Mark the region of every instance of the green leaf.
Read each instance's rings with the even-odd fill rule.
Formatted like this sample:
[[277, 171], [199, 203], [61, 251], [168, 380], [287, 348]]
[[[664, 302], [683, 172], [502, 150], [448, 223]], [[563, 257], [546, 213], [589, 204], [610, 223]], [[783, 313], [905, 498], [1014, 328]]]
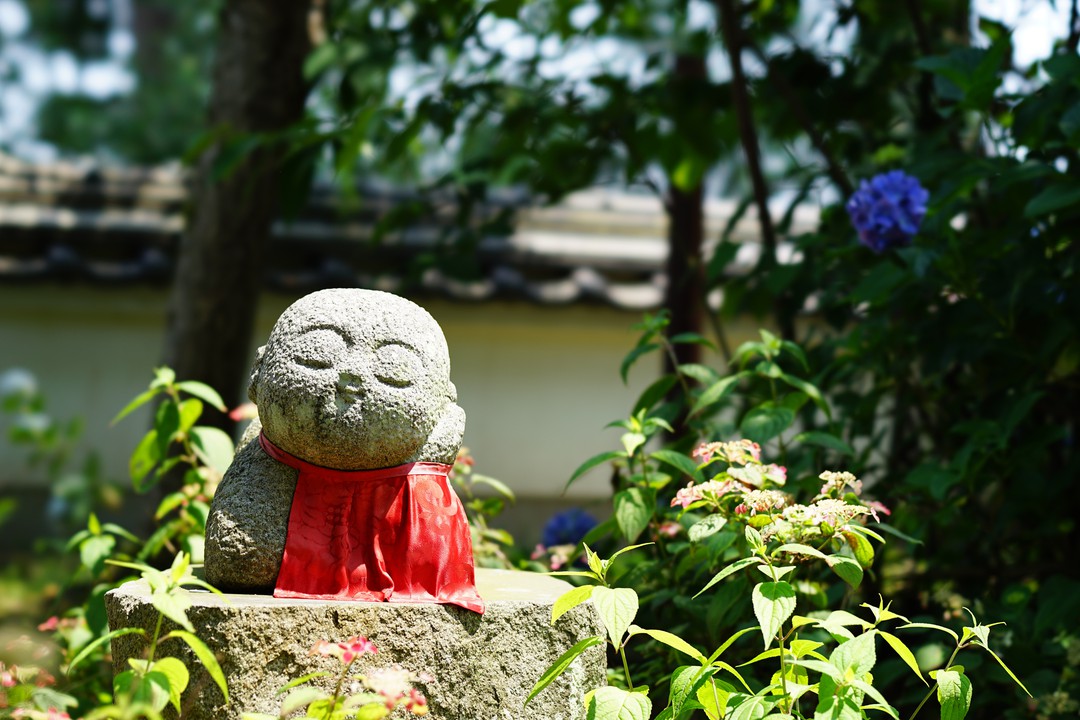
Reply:
[[712, 664], [716, 662], [719, 657], [736, 641], [743, 636], [758, 629], [757, 627], [748, 627], [738, 631], [731, 636], [722, 644], [716, 649], [708, 659], [708, 664]]
[[628, 380], [628, 373], [631, 367], [644, 355], [661, 347], [658, 343], [648, 343], [647, 344], [639, 345], [634, 348], [626, 355], [621, 364], [619, 372], [623, 382], [626, 384]]
[[643, 411], [648, 411], [664, 398], [679, 380], [674, 374], [666, 374], [655, 381], [644, 391], [643, 391], [633, 409], [633, 414]]
[[824, 414], [827, 418], [831, 419], [831, 411], [828, 404], [824, 399], [819, 389], [814, 385], [796, 376], [785, 373], [781, 373], [779, 379], [783, 382], [807, 395]]
[[899, 638], [885, 631], [878, 630], [878, 634], [885, 640], [900, 657], [909, 668], [926, 684], [928, 684], [922, 674], [915, 656]]
[[515, 501], [516, 496], [512, 489], [497, 479], [484, 475], [474, 473], [470, 477], [473, 483], [481, 485], [486, 485], [492, 488], [500, 495], [508, 499], [512, 502]]
[[1011, 670], [1006, 665], [1000, 657], [986, 645], [979, 645], [993, 657], [1015, 683], [1020, 686], [1029, 697], [1033, 697], [1030, 692]]
[[166, 387], [174, 383], [176, 378], [174, 370], [167, 366], [154, 368], [155, 379], [151, 382], [151, 388], [161, 388]]
[[709, 720], [721, 720], [726, 712], [729, 698], [735, 688], [727, 683], [710, 678], [696, 690], [696, 698]]
[[1024, 208], [1024, 215], [1028, 218], [1033, 218], [1075, 206], [1080, 205], [1080, 184], [1062, 181], [1051, 185], [1030, 200]]
[[602, 637], [595, 636], [582, 639], [561, 655], [552, 665], [548, 667], [532, 689], [526, 699], [524, 705], [528, 705], [529, 701], [556, 679], [567, 669], [572, 662], [588, 648], [601, 644], [605, 641]]
[[141, 628], [120, 628], [120, 629], [110, 632], [93, 640], [81, 649], [79, 653], [71, 660], [66, 670], [66, 674], [70, 676], [75, 667], [77, 666], [99, 647], [117, 637], [133, 634], [137, 634], [146, 636], [146, 632]]
[[134, 450], [129, 462], [129, 471], [136, 490], [141, 492], [145, 489], [140, 485], [143, 479], [162, 458], [156, 430], [149, 430]]
[[697, 415], [703, 410], [717, 403], [729, 394], [734, 388], [736, 383], [748, 374], [740, 371], [740, 373], [723, 378], [706, 389], [697, 399], [694, 403], [690, 411], [690, 416]]
[[156, 511], [154, 516], [155, 520], [159, 520], [176, 508], [185, 502], [188, 498], [183, 492], [175, 492], [167, 495], [163, 498]]
[[185, 590], [176, 590], [170, 593], [162, 589], [151, 593], [151, 604], [166, 617], [190, 632], [194, 632], [194, 628], [186, 616], [186, 611], [192, 604]]
[[649, 457], [669, 466], [692, 478], [696, 481], [701, 481], [701, 476], [696, 464], [692, 459], [682, 453], [676, 451], [665, 449], [661, 449], [650, 454]]
[[829, 662], [845, 674], [850, 671], [854, 677], [860, 678], [867, 673], [871, 671], [876, 663], [875, 638], [876, 630], [869, 630], [841, 644], [830, 655]]
[[869, 569], [873, 564], [875, 555], [874, 550], [869, 541], [862, 535], [856, 532], [843, 532], [842, 534], [851, 548], [856, 560], [862, 568]]
[[949, 634], [958, 645], [959, 641], [959, 636], [952, 630], [946, 627], [934, 624], [918, 622], [913, 623], [909, 623], [898, 628], [899, 630], [916, 628], [933, 629]]
[[144, 674], [137, 674], [131, 671], [126, 671], [117, 675], [114, 680], [114, 694], [120, 696], [128, 696], [133, 704], [147, 704], [155, 713], [159, 713], [170, 701], [169, 681], [167, 676], [159, 672], [151, 671]]
[[798, 543], [787, 543], [776, 548], [772, 553], [774, 555], [781, 553], [788, 553], [809, 556], [828, 561], [828, 557], [821, 551], [807, 545]]
[[190, 433], [192, 444], [196, 454], [201, 462], [223, 475], [231, 463], [234, 453], [234, 446], [230, 437], [223, 431], [217, 428], [208, 426], [196, 426], [191, 429]]
[[729, 720], [761, 720], [778, 699], [767, 698], [761, 695], [753, 695], [746, 698], [736, 706], [734, 708], [729, 716]]
[[795, 419], [795, 413], [788, 408], [765, 403], [749, 410], [744, 417], [740, 425], [743, 436], [760, 444], [764, 443], [778, 436], [791, 426]]
[[637, 487], [633, 487], [616, 493], [613, 499], [614, 511], [614, 516], [620, 531], [628, 542], [634, 542], [645, 529], [655, 513], [655, 494], [653, 490]]
[[704, 386], [709, 386], [720, 380], [720, 377], [716, 370], [707, 366], [695, 363], [687, 363], [678, 366], [678, 372], [683, 375], [692, 379]]
[[593, 591], [596, 586], [590, 585], [576, 587], [560, 596], [555, 602], [552, 608], [552, 613], [551, 624], [554, 625], [557, 620], [563, 615], [575, 607], [590, 599]]
[[634, 626], [630, 628], [630, 636], [632, 637], [637, 635], [644, 634], [676, 650], [692, 657], [700, 663], [704, 664], [708, 664], [707, 658], [699, 651], [687, 642], [678, 636], [666, 631], [661, 630], [647, 629]]
[[115, 538], [110, 535], [92, 535], [80, 544], [80, 559], [83, 565], [88, 568], [93, 575], [97, 576], [103, 568], [106, 560], [111, 553], [115, 545]]
[[290, 692], [283, 701], [280, 711], [280, 717], [287, 717], [292, 713], [302, 708], [306, 708], [314, 701], [328, 697], [326, 692], [318, 688], [310, 686], [304, 687], [297, 687]]
[[327, 671], [319, 671], [317, 672], [309, 673], [293, 679], [277, 691], [278, 695], [282, 694], [295, 687], [317, 678], [322, 677], [327, 677], [331, 675], [331, 673]]
[[708, 516], [690, 527], [688, 531], [689, 538], [691, 542], [696, 543], [703, 541], [708, 537], [723, 529], [727, 523], [726, 517], [721, 514], [717, 513]]
[[795, 665], [818, 672], [825, 676], [837, 681], [843, 681], [844, 677], [843, 673], [830, 663], [812, 659], [798, 659], [791, 662]]
[[122, 409], [111, 421], [109, 425], [114, 425], [135, 410], [149, 402], [160, 393], [158, 389], [150, 389], [139, 394]]
[[[681, 666], [672, 672], [670, 680], [669, 697], [669, 705], [672, 717], [679, 717], [690, 699], [694, 697], [697, 691], [708, 678], [712, 669], [695, 666]], [[691, 701], [690, 708], [694, 708]]]
[[623, 554], [639, 548], [648, 546], [653, 544], [653, 542], [649, 542], [632, 545], [622, 548], [611, 555], [607, 562], [608, 568], [614, 561], [614, 560]]
[[933, 674], [937, 685], [937, 698], [941, 706], [941, 720], [963, 720], [967, 713], [971, 703], [972, 689], [970, 681], [963, 673], [952, 670], [940, 670]]
[[185, 434], [189, 432], [201, 416], [204, 407], [202, 402], [195, 398], [190, 398], [181, 402], [179, 406], [179, 415], [180, 419], [178, 432]]
[[652, 707], [650, 699], [644, 693], [627, 691], [616, 687], [607, 686], [598, 688], [593, 694], [587, 709], [587, 720], [648, 720], [651, 716]]
[[850, 681], [851, 685], [861, 691], [866, 695], [877, 702], [881, 709], [896, 720], [899, 720], [899, 714], [895, 708], [889, 704], [885, 697], [874, 687], [865, 681], [857, 678]]
[[798, 443], [817, 446], [832, 450], [846, 456], [854, 456], [854, 450], [850, 445], [841, 439], [829, 433], [814, 431], [807, 431], [797, 435], [792, 439]]
[[609, 451], [593, 456], [580, 465], [574, 472], [566, 484], [567, 488], [576, 480], [585, 473], [597, 466], [615, 459], [627, 457], [624, 451]]
[[132, 533], [121, 526], [114, 523], [105, 523], [101, 526], [104, 531], [112, 534], [137, 544], [141, 543], [140, 539]]
[[179, 659], [172, 657], [166, 657], [156, 660], [150, 667], [151, 671], [163, 673], [168, 680], [169, 701], [179, 714], [180, 711], [180, 702], [183, 691], [187, 688], [189, 680], [189, 673], [186, 666]]
[[178, 406], [172, 399], [168, 399], [159, 405], [155, 415], [154, 428], [157, 436], [158, 448], [158, 456], [165, 457], [168, 453], [169, 447], [180, 425], [181, 420]]
[[831, 569], [843, 580], [853, 588], [857, 588], [861, 583], [864, 574], [861, 565], [855, 560], [845, 556], [837, 555], [833, 555], [828, 557], [827, 561]]
[[628, 432], [622, 435], [621, 440], [627, 456], [632, 457], [637, 449], [644, 445], [647, 440], [646, 436], [642, 433], [638, 432]]
[[220, 689], [226, 704], [230, 703], [227, 686], [224, 674], [215, 656], [200, 638], [190, 632], [175, 630], [165, 636], [162, 641], [172, 638], [179, 638], [187, 644], [202, 664], [204, 668]]
[[795, 591], [786, 581], [774, 582], [760, 583], [753, 588], [752, 599], [755, 615], [758, 619], [763, 637], [765, 648], [768, 649], [772, 641], [779, 632], [783, 624], [794, 612], [796, 601]]
[[759, 564], [763, 562], [761, 558], [755, 557], [741, 559], [729, 565], [716, 574], [698, 593], [693, 596], [695, 598], [699, 596], [717, 583], [738, 571], [751, 565]]
[[634, 590], [627, 588], [617, 588], [595, 587], [592, 596], [592, 600], [608, 632], [609, 637], [616, 650], [621, 648], [624, 635], [636, 616], [638, 609], [638, 596]]

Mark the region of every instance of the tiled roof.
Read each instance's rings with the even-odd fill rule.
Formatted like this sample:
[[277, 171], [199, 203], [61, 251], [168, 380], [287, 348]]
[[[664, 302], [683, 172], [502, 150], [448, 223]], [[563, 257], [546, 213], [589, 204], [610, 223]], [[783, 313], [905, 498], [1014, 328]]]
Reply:
[[[186, 171], [177, 166], [150, 168], [112, 168], [73, 164], [29, 165], [0, 154], [0, 282], [168, 283], [179, 239], [184, 228], [187, 197]], [[663, 299], [666, 218], [658, 198], [596, 189], [572, 195], [553, 207], [528, 207], [520, 196], [496, 197], [484, 211], [511, 210], [515, 218], [513, 231], [480, 239], [476, 252], [482, 275], [466, 281], [432, 267], [419, 274], [410, 289], [462, 300], [518, 299], [542, 304], [599, 303], [633, 311], [658, 307]], [[440, 217], [452, 214], [452, 206], [378, 243], [371, 242], [376, 221], [394, 206], [411, 199], [401, 192], [369, 188], [361, 190], [357, 210], [343, 213], [331, 189], [317, 188], [304, 212], [295, 221], [274, 223], [265, 280], [268, 288], [298, 294], [325, 287], [356, 286], [403, 291], [412, 259], [435, 246], [443, 232]], [[759, 253], [755, 215], [751, 209], [736, 225], [732, 238], [743, 245], [730, 271], [738, 273], [752, 266]], [[706, 236], [714, 243], [734, 211], [734, 202], [710, 201], [706, 208]], [[797, 213], [792, 231], [802, 232], [814, 226], [814, 212]], [[790, 261], [791, 247], [785, 243], [782, 251]]]

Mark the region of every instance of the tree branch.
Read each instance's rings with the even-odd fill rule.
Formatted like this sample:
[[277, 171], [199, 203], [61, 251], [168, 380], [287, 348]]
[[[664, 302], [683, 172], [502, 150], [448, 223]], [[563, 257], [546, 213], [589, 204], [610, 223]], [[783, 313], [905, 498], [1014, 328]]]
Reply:
[[[758, 139], [752, 116], [748, 88], [741, 60], [742, 47], [739, 15], [733, 0], [716, 0], [721, 20], [721, 29], [732, 72], [732, 93], [740, 139], [750, 175], [755, 204], [758, 212], [763, 246], [763, 267], [766, 271], [777, 266], [776, 250], [777, 246], [776, 234], [767, 203], [769, 194], [761, 165]], [[794, 339], [794, 325], [792, 316], [783, 299], [778, 297], [775, 304], [775, 311], [781, 334], [786, 339]]]
[[[850, 197], [854, 191], [852, 183], [829, 149], [823, 136], [812, 121], [800, 99], [786, 79], [781, 75], [769, 72], [767, 76], [768, 81], [780, 94], [796, 119], [803, 128], [815, 148], [825, 161], [828, 175], [832, 181], [841, 191], [845, 197]], [[760, 61], [767, 66], [768, 62], [764, 54], [756, 44], [748, 41], [747, 46]]]
[[1075, 55], [1080, 47], [1080, 0], [1072, 0], [1070, 5], [1069, 28], [1069, 35], [1066, 42], [1066, 47], [1069, 54]]

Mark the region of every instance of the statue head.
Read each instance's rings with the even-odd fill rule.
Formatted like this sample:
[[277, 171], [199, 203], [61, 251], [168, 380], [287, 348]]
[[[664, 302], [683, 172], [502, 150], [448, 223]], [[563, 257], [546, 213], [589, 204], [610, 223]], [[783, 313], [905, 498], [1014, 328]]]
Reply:
[[259, 350], [252, 370], [249, 396], [257, 406], [264, 433], [276, 446], [306, 461], [326, 467], [347, 470], [384, 468], [414, 461], [453, 462], [464, 432], [465, 413], [456, 403], [456, 389], [450, 380], [449, 354], [444, 335], [432, 316], [413, 302], [385, 292], [357, 289], [332, 289], [311, 293], [292, 304], [278, 319], [265, 346]]

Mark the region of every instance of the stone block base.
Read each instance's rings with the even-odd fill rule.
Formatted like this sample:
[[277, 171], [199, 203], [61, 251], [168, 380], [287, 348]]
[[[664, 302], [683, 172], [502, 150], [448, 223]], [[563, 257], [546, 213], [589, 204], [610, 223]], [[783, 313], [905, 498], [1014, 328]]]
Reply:
[[[488, 608], [483, 616], [449, 605], [372, 603], [282, 599], [267, 596], [230, 594], [223, 598], [207, 592], [190, 590], [193, 605], [187, 613], [198, 634], [217, 656], [227, 679], [231, 703], [226, 707], [222, 694], [183, 643], [172, 639], [160, 647], [158, 655], [174, 655], [184, 660], [193, 673], [184, 698], [184, 719], [240, 718], [242, 712], [278, 713], [283, 695], [276, 694], [289, 680], [319, 670], [336, 671], [340, 666], [336, 658], [308, 655], [316, 640], [340, 641], [358, 634], [374, 641], [379, 653], [358, 659], [353, 671], [396, 665], [413, 672], [430, 674], [432, 680], [417, 684], [428, 700], [432, 720], [577, 720], [584, 717], [582, 694], [606, 682], [603, 645], [588, 649], [561, 677], [524, 707], [525, 697], [546, 668], [571, 645], [588, 636], [605, 634], [595, 609], [588, 602], [562, 617], [553, 628], [550, 623], [552, 604], [570, 585], [554, 578], [531, 573], [479, 569], [476, 585]], [[152, 634], [159, 615], [150, 602], [148, 585], [141, 581], [127, 583], [105, 596], [110, 628], [142, 627]], [[127, 658], [144, 656], [145, 644], [140, 636], [128, 635], [113, 640], [113, 663], [117, 672], [128, 668]], [[174, 627], [166, 619], [161, 634]]]

